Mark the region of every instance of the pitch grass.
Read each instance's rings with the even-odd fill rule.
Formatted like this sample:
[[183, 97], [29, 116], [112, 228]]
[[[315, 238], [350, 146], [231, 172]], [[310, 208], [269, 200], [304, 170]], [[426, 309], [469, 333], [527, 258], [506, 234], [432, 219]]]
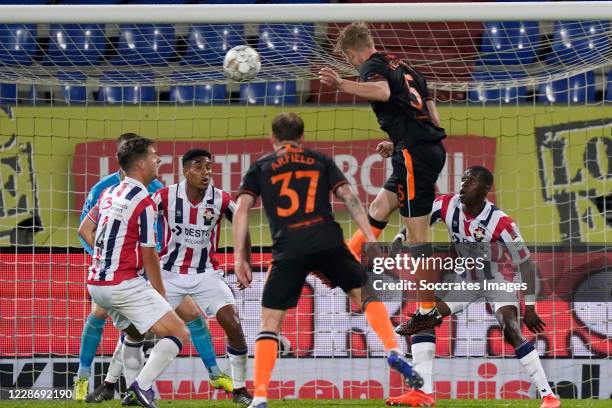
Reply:
[[[269, 408], [287, 408], [360, 407], [385, 407], [384, 401], [378, 400], [303, 400], [281, 401], [274, 400], [269, 403]], [[465, 408], [469, 407], [504, 408], [538, 408], [541, 401], [531, 400], [439, 400], [435, 408]], [[119, 400], [95, 404], [86, 404], [82, 402], [70, 401], [43, 401], [16, 400], [12, 401], [0, 401], [0, 408], [16, 407], [21, 408], [53, 408], [58, 407], [77, 408], [117, 408], [121, 407]], [[200, 400], [196, 401], [157, 401], [159, 408], [200, 408], [204, 407], [227, 408], [236, 408], [241, 407], [229, 401], [213, 401]], [[612, 400], [562, 400], [562, 408], [589, 408], [612, 407]]]

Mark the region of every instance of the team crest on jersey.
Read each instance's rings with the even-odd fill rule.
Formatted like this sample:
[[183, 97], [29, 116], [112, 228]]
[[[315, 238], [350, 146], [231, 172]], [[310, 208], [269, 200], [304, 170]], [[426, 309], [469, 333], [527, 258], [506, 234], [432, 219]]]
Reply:
[[484, 227], [480, 226], [479, 226], [474, 230], [473, 234], [475, 241], [480, 242], [485, 238], [486, 234], [486, 230]]
[[210, 225], [212, 220], [216, 217], [215, 212], [213, 208], [205, 208], [203, 216], [206, 225]]

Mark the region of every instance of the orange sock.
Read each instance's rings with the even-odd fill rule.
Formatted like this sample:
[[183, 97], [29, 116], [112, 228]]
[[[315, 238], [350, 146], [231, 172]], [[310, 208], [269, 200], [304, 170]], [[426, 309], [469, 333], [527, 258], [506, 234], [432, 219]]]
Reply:
[[267, 332], [260, 332], [257, 337], [255, 344], [254, 375], [255, 395], [257, 397], [267, 397], [269, 384], [278, 353], [278, 337], [275, 333]]
[[436, 306], [436, 302], [426, 301], [420, 301], [419, 304], [420, 308], [423, 309], [427, 310], [432, 309]]
[[386, 351], [393, 349], [398, 348], [398, 345], [394, 329], [393, 329], [387, 309], [383, 302], [377, 301], [371, 301], [366, 304], [364, 312], [368, 322], [382, 342]]
[[[358, 261], [361, 262], [362, 245], [366, 242], [365, 236], [361, 230], [362, 229], [358, 229], [353, 235], [347, 244], [349, 249]], [[368, 219], [370, 224], [371, 230], [375, 237], [378, 238], [381, 234], [387, 223], [388, 222], [384, 222], [378, 221], [374, 219], [368, 215]]]

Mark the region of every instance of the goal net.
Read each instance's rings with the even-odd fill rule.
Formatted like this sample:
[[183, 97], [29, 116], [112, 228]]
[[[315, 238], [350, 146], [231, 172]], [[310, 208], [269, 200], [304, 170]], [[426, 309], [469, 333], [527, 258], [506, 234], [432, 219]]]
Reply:
[[[166, 185], [181, 181], [180, 155], [193, 146], [208, 148], [214, 156], [214, 184], [235, 195], [242, 175], [257, 158], [269, 151], [270, 120], [280, 111], [298, 111], [306, 123], [305, 144], [332, 156], [367, 205], [373, 200], [391, 171], [391, 163], [374, 153], [377, 144], [386, 138], [366, 101], [320, 86], [317, 71], [327, 65], [349, 79], [358, 72], [332, 51], [337, 33], [349, 21], [368, 20], [378, 49], [405, 58], [425, 75], [449, 137], [445, 141], [447, 160], [437, 185], [438, 193], [458, 193], [462, 172], [471, 165], [483, 165], [493, 171], [496, 185], [488, 198], [516, 221], [525, 240], [536, 247], [533, 257], [548, 288], [569, 285], [564, 297], [552, 295], [538, 302], [538, 311], [548, 326], [538, 337], [523, 329], [524, 335], [535, 343], [555, 392], [569, 398], [610, 398], [612, 367], [612, 302], [604, 297], [588, 297], [593, 286], [611, 284], [601, 278], [612, 262], [607, 248], [612, 240], [612, 110], [612, 2], [508, 3], [450, 3], [433, 4], [360, 4], [120, 6], [0, 6], [0, 311], [0, 398], [11, 388], [71, 388], [78, 364], [81, 329], [91, 307], [85, 283], [89, 259], [76, 238], [80, 212], [89, 189], [102, 177], [117, 170], [115, 138], [128, 131], [155, 139], [161, 157], [160, 178]], [[315, 277], [309, 277], [298, 307], [290, 311], [283, 329], [282, 353], [270, 387], [272, 398], [379, 398], [404, 392], [402, 380], [387, 369], [382, 345], [340, 290], [330, 290]], [[434, 381], [437, 398], [534, 398], [537, 393], [504, 340], [494, 316], [485, 303], [476, 303], [438, 327]], [[254, 285], [242, 292], [234, 285], [231, 226], [224, 222], [217, 257], [234, 292], [251, 354], [259, 325], [261, 291], [270, 256], [271, 238], [260, 204], [252, 211], [251, 234], [254, 246]], [[208, 385], [206, 371], [191, 344], [155, 385], [162, 398], [228, 398]], [[254, 81], [239, 84], [224, 79], [222, 59], [230, 47], [248, 44], [260, 53], [263, 67]], [[101, 382], [119, 334], [108, 322], [92, 369], [94, 386]], [[395, 324], [406, 321], [417, 305], [400, 297], [387, 303]], [[215, 347], [223, 368], [226, 340], [220, 326], [210, 318]], [[336, 216], [347, 238], [356, 230], [344, 208], [335, 202]], [[400, 216], [394, 213], [380, 240], [390, 241], [400, 228]], [[446, 228], [434, 228], [434, 241], [448, 242]], [[401, 339], [403, 351], [410, 352], [409, 341]]]

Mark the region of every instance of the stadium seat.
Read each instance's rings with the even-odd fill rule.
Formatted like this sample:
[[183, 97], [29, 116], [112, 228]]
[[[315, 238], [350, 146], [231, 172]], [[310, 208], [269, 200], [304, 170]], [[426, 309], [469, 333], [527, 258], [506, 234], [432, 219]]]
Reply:
[[483, 32], [480, 58], [479, 63], [486, 65], [506, 65], [529, 64], [535, 61], [537, 54], [537, 48], [539, 40], [539, 23], [533, 22], [489, 22], [485, 23]]
[[[479, 71], [473, 73], [473, 86], [468, 93], [468, 101], [476, 103], [516, 104], [525, 101], [527, 94], [527, 88], [524, 86], [512, 86], [511, 81], [517, 79], [525, 78], [527, 76], [522, 72], [497, 72]], [[495, 83], [509, 83], [507, 87], [495, 88], [490, 87]]]
[[66, 104], [79, 104], [87, 102], [87, 86], [77, 85], [74, 83], [85, 83], [87, 79], [84, 73], [76, 72], [61, 72], [57, 74], [58, 81], [62, 82], [61, 88], [63, 100]]
[[260, 25], [259, 42], [257, 48], [261, 55], [263, 64], [285, 65], [287, 64], [304, 65], [309, 64], [309, 57], [315, 46], [314, 35], [314, 24], [272, 24], [272, 25]]
[[187, 1], [185, 0], [130, 0], [128, 4], [183, 4]]
[[168, 24], [161, 25], [145, 24], [124, 24], [119, 26], [119, 40], [117, 46], [117, 55], [112, 58], [111, 63], [114, 65], [141, 65], [166, 66], [169, 58], [173, 55], [174, 27]]
[[612, 70], [608, 72], [606, 84], [605, 89], [605, 93], [604, 100], [610, 102], [612, 102]]
[[181, 60], [181, 64], [206, 65], [218, 65], [222, 64], [226, 52], [233, 47], [244, 43], [243, 36], [244, 26], [239, 24], [231, 25], [221, 24], [213, 25], [208, 23], [203, 25], [193, 25], [189, 27], [187, 43], [187, 48]]
[[227, 88], [225, 84], [208, 84], [204, 85], [186, 85], [170, 86], [170, 101], [182, 104], [220, 104], [227, 103]]
[[102, 85], [99, 90], [97, 98], [98, 102], [103, 102], [111, 104], [120, 103], [136, 104], [143, 103], [151, 103], [157, 101], [157, 96], [155, 88], [152, 84], [152, 78], [154, 77], [152, 73], [106, 72], [99, 81], [103, 84], [108, 83], [110, 85]]
[[103, 26], [95, 24], [69, 24], [65, 25], [55, 24], [50, 27], [49, 47], [43, 63], [50, 65], [96, 65], [104, 53], [106, 45], [106, 40]]
[[595, 77], [594, 72], [590, 71], [585, 73], [576, 75], [569, 78], [565, 78], [550, 82], [541, 84], [538, 93], [538, 101], [552, 103], [593, 103], [595, 100]]
[[60, 0], [59, 3], [62, 4], [80, 4], [84, 5], [89, 4], [93, 5], [98, 4], [117, 4], [122, 3], [122, 0]]
[[0, 104], [5, 105], [15, 105], [17, 102], [17, 85], [14, 83], [2, 83], [0, 86]]
[[0, 5], [19, 5], [21, 4], [26, 5], [43, 5], [48, 4], [51, 2], [48, 0], [0, 0]]
[[546, 61], [550, 64], [585, 64], [599, 62], [601, 58], [606, 58], [610, 48], [610, 41], [607, 33], [609, 28], [609, 22], [603, 21], [573, 22], [555, 22], [552, 49]]
[[284, 105], [296, 104], [298, 100], [297, 95], [297, 87], [295, 81], [271, 81], [266, 83], [256, 82], [242, 84], [240, 88], [240, 98], [241, 102], [249, 104]]
[[36, 24], [0, 24], [0, 62], [5, 65], [29, 65], [32, 61], [32, 57], [37, 53], [37, 44], [36, 42], [37, 28]]
[[274, 4], [300, 4], [319, 3], [329, 3], [329, 0], [270, 0], [269, 3]]

